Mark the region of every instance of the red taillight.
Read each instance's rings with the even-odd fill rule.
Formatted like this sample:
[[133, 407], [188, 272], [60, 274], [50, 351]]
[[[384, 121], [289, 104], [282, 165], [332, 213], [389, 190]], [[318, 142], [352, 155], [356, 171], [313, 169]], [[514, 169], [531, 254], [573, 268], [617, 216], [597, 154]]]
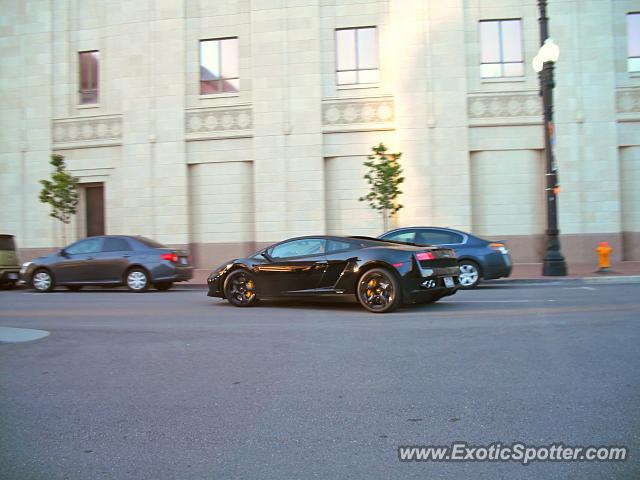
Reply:
[[403, 267], [401, 266], [405, 263], [404, 262], [398, 262], [400, 263], [395, 263], [394, 262], [393, 267], [399, 268], [400, 267]]
[[435, 258], [434, 254], [431, 252], [421, 252], [417, 254], [416, 255], [417, 260], [421, 261], [428, 260], [434, 260]]
[[164, 253], [160, 255], [160, 257], [161, 259], [170, 261], [174, 263], [178, 263], [178, 255], [175, 253]]

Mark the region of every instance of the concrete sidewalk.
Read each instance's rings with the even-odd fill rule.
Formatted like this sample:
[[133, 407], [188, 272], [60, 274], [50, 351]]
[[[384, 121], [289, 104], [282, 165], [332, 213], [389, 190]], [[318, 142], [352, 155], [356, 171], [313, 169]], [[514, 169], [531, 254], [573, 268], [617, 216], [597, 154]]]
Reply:
[[[490, 283], [497, 284], [542, 283], [558, 282], [579, 283], [622, 282], [640, 283], [640, 260], [631, 262], [615, 262], [606, 274], [597, 273], [597, 265], [591, 264], [573, 264], [568, 266], [568, 275], [564, 277], [548, 277], [542, 276], [542, 263], [514, 264], [512, 275], [508, 278], [490, 281]], [[178, 284], [182, 286], [190, 285], [199, 286], [206, 286], [206, 280], [211, 271], [206, 269], [196, 269], [194, 273], [194, 277], [190, 282]]]

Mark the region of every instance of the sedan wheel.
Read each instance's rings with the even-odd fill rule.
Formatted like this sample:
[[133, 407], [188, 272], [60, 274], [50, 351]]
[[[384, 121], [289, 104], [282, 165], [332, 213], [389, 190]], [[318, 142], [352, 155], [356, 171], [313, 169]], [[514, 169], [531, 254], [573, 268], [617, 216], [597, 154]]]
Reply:
[[459, 263], [460, 272], [459, 281], [462, 289], [469, 289], [474, 288], [478, 285], [480, 278], [480, 274], [479, 267], [473, 262], [467, 261], [463, 261]]
[[55, 286], [55, 283], [50, 273], [46, 270], [38, 270], [33, 274], [32, 281], [32, 285], [35, 290], [39, 292], [48, 292], [52, 291]]
[[131, 291], [136, 292], [142, 292], [146, 290], [149, 285], [149, 281], [148, 276], [144, 270], [138, 269], [134, 269], [127, 272], [126, 282], [127, 286]]
[[237, 270], [228, 275], [225, 281], [224, 288], [225, 296], [231, 304], [241, 307], [246, 307], [254, 305], [258, 300], [256, 293], [256, 285], [253, 276], [248, 272], [244, 270]]
[[372, 312], [379, 313], [384, 313], [392, 311], [398, 307], [400, 303], [400, 291], [398, 283], [393, 275], [385, 269], [380, 268], [376, 268], [368, 271], [363, 274], [358, 283], [357, 290], [357, 299], [364, 308]]

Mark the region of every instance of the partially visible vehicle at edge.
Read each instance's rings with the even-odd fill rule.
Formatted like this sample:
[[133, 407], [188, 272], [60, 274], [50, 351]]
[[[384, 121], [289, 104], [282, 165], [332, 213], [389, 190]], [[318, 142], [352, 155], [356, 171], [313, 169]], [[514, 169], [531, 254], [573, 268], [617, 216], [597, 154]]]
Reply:
[[354, 298], [367, 310], [378, 313], [389, 312], [404, 303], [434, 302], [443, 297], [454, 294], [459, 287], [459, 270], [453, 250], [439, 247], [422, 247], [364, 237], [310, 236], [289, 239], [263, 249], [248, 257], [229, 261], [212, 272], [208, 279], [208, 296], [225, 298], [235, 306], [244, 307], [255, 305], [259, 299], [272, 298], [324, 298], [349, 297]]
[[186, 251], [174, 249], [140, 236], [94, 236], [78, 241], [52, 254], [40, 257], [24, 264], [20, 270], [21, 280], [40, 292], [49, 292], [57, 286], [66, 286], [69, 290], [76, 291], [85, 286], [113, 286], [126, 285], [131, 291], [140, 292], [147, 290], [151, 284], [158, 290], [168, 290], [176, 282], [186, 281], [192, 278], [193, 272], [190, 255]]
[[460, 282], [462, 290], [476, 287], [482, 278], [486, 280], [508, 277], [512, 270], [512, 262], [507, 248], [504, 241], [492, 241], [483, 239], [466, 232], [448, 228], [434, 227], [407, 227], [392, 230], [383, 234], [379, 238], [387, 240], [403, 241], [421, 245], [437, 245], [455, 250], [460, 268]]
[[14, 287], [19, 278], [19, 273], [20, 267], [16, 251], [14, 236], [7, 234], [0, 234], [0, 287]]

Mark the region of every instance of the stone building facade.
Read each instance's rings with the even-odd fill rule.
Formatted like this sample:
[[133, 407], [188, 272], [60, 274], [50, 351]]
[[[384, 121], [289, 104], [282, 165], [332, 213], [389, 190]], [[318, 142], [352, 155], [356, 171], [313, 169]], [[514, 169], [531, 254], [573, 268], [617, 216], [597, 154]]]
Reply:
[[[539, 47], [537, 1], [531, 0], [83, 0], [1, 2], [0, 231], [15, 234], [25, 259], [61, 244], [61, 228], [38, 201], [39, 180], [49, 175], [48, 155], [62, 153], [82, 186], [80, 210], [65, 238], [78, 238], [101, 229], [95, 216], [102, 216], [106, 234], [141, 234], [172, 245], [189, 246], [199, 267], [210, 267], [230, 257], [242, 255], [263, 244], [298, 235], [330, 233], [376, 235], [382, 233], [382, 220], [358, 199], [366, 190], [362, 163], [372, 146], [383, 141], [392, 151], [401, 151], [406, 180], [396, 226], [429, 225], [449, 226], [508, 241], [517, 262], [541, 261], [545, 224], [543, 131], [538, 79], [530, 64]], [[614, 246], [617, 259], [640, 260], [640, 72], [636, 70], [635, 15], [640, 9], [636, 0], [549, 0], [550, 34], [562, 50], [555, 71], [555, 150], [560, 176], [559, 216], [563, 250], [569, 262], [591, 261], [597, 241], [607, 240]], [[227, 64], [228, 78], [218, 85], [203, 64], [204, 41], [215, 50], [226, 39], [234, 39], [230, 48], [204, 62]], [[95, 56], [97, 66], [87, 62], [86, 52]], [[486, 51], [492, 41], [501, 48]]]

